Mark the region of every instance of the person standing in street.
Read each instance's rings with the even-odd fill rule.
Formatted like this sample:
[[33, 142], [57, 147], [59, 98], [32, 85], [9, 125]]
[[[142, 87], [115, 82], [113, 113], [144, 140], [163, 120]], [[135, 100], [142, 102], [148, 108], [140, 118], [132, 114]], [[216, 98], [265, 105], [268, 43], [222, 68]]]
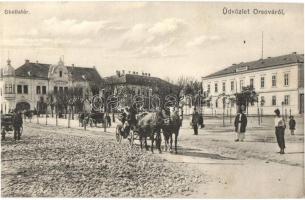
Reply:
[[237, 136], [235, 142], [241, 141], [242, 142], [244, 141], [245, 137], [246, 128], [247, 124], [247, 118], [245, 114], [244, 115], [245, 106], [243, 105], [241, 105], [239, 111], [239, 112], [236, 117], [234, 122], [235, 130]]
[[275, 131], [277, 142], [280, 148], [280, 154], [284, 154], [285, 144], [285, 137], [284, 139], [285, 129], [286, 127], [284, 119], [280, 116], [280, 112], [279, 109], [277, 109], [273, 112], [275, 112], [275, 120], [274, 118], [275, 126]]
[[20, 112], [18, 111], [16, 111], [16, 112], [13, 119], [14, 135], [14, 139], [16, 140], [20, 140], [21, 134], [21, 128], [23, 124], [23, 120]]
[[192, 126], [194, 130], [194, 135], [198, 135], [198, 130], [199, 116], [198, 111], [197, 113], [196, 108], [194, 108], [194, 111], [192, 115], [192, 119], [191, 123], [192, 121]]
[[293, 116], [290, 116], [289, 124], [289, 128], [291, 132], [291, 135], [294, 135], [295, 128], [296, 124], [296, 122]]

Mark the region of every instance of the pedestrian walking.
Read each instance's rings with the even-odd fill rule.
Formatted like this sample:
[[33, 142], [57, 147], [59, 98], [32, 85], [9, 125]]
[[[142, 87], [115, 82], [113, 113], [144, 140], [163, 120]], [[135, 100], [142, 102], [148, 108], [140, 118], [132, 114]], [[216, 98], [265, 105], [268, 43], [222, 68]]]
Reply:
[[243, 142], [245, 138], [246, 127], [247, 125], [247, 118], [245, 114], [244, 113], [245, 107], [243, 104], [241, 107], [240, 105], [239, 113], [236, 115], [234, 123], [236, 135], [235, 143], [236, 142], [240, 141]]
[[296, 126], [296, 122], [294, 118], [294, 116], [290, 116], [289, 124], [289, 128], [291, 132], [291, 135], [294, 135], [295, 128]]
[[280, 116], [280, 112], [279, 109], [277, 109], [273, 112], [275, 112], [275, 121], [274, 119], [275, 125], [275, 131], [277, 142], [280, 148], [280, 154], [284, 154], [285, 144], [285, 139], [284, 137], [285, 133], [285, 129], [286, 127], [284, 119]]
[[191, 119], [192, 126], [194, 130], [194, 135], [198, 135], [198, 130], [199, 116], [198, 111], [197, 113], [196, 108], [194, 108], [194, 111], [192, 115], [192, 121]]
[[111, 127], [111, 118], [108, 112], [106, 115], [106, 117], [107, 127]]
[[21, 128], [23, 124], [23, 120], [20, 112], [16, 111], [16, 113], [14, 115], [13, 119], [14, 135], [14, 139], [16, 140], [20, 140], [21, 134]]

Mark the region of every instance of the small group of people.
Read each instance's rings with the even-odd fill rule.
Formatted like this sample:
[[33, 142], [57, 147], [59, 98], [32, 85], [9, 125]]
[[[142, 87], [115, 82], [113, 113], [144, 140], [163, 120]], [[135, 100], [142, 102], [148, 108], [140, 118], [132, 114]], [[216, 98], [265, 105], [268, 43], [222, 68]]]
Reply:
[[[235, 142], [242, 142], [245, 140], [245, 136], [247, 124], [248, 122], [247, 117], [245, 113], [245, 106], [241, 105], [235, 118], [234, 123], [235, 130], [236, 134], [236, 137]], [[285, 138], [284, 138], [286, 126], [284, 118], [280, 116], [280, 111], [281, 110], [277, 109], [274, 111], [275, 115], [274, 123], [275, 129], [275, 133], [278, 145], [279, 145], [280, 149], [279, 153], [284, 155], [285, 143]], [[192, 115], [191, 124], [194, 130], [194, 135], [198, 135], [198, 129], [199, 125], [203, 124], [200, 118], [201, 117], [202, 117], [197, 111], [195, 107]], [[293, 116], [289, 116], [289, 129], [291, 133], [291, 135], [294, 135], [294, 133], [296, 126], [296, 122]]]
[[[278, 145], [280, 147], [280, 151], [278, 153], [282, 154], [286, 153], [284, 152], [285, 146], [285, 134], [286, 124], [284, 118], [280, 115], [280, 111], [281, 110], [277, 109], [273, 112], [275, 113], [274, 125], [275, 129], [275, 133]], [[240, 141], [243, 142], [245, 138], [245, 135], [247, 123], [247, 117], [244, 113], [246, 107], [242, 105], [236, 117], [234, 122], [235, 130], [237, 136], [235, 140], [236, 142]], [[290, 116], [289, 124], [289, 128], [292, 136], [293, 135], [294, 135], [295, 128], [296, 126], [296, 122], [293, 116]]]

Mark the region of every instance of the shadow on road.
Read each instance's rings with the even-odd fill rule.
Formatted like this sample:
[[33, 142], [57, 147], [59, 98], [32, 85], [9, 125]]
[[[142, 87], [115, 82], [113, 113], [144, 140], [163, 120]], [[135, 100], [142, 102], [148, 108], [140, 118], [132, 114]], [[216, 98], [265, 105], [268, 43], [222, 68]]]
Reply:
[[179, 152], [178, 150], [178, 155], [189, 156], [194, 157], [207, 158], [219, 160], [238, 160], [235, 158], [222, 156], [218, 154], [209, 153], [197, 152], [191, 151], [187, 151], [187, 149], [182, 148], [182, 150], [181, 148]]
[[304, 154], [304, 152], [287, 152], [284, 154]]

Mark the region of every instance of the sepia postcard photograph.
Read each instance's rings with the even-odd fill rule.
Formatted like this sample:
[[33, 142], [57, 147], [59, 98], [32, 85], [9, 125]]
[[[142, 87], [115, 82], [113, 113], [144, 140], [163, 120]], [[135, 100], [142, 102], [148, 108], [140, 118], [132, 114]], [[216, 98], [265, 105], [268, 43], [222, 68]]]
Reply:
[[16, 2], [0, 1], [0, 71], [1, 159], [1, 198], [15, 197], [100, 198], [185, 198], [189, 199], [222, 198], [304, 198], [304, 2], [284, 2], [154, 1], [82, 1]]

